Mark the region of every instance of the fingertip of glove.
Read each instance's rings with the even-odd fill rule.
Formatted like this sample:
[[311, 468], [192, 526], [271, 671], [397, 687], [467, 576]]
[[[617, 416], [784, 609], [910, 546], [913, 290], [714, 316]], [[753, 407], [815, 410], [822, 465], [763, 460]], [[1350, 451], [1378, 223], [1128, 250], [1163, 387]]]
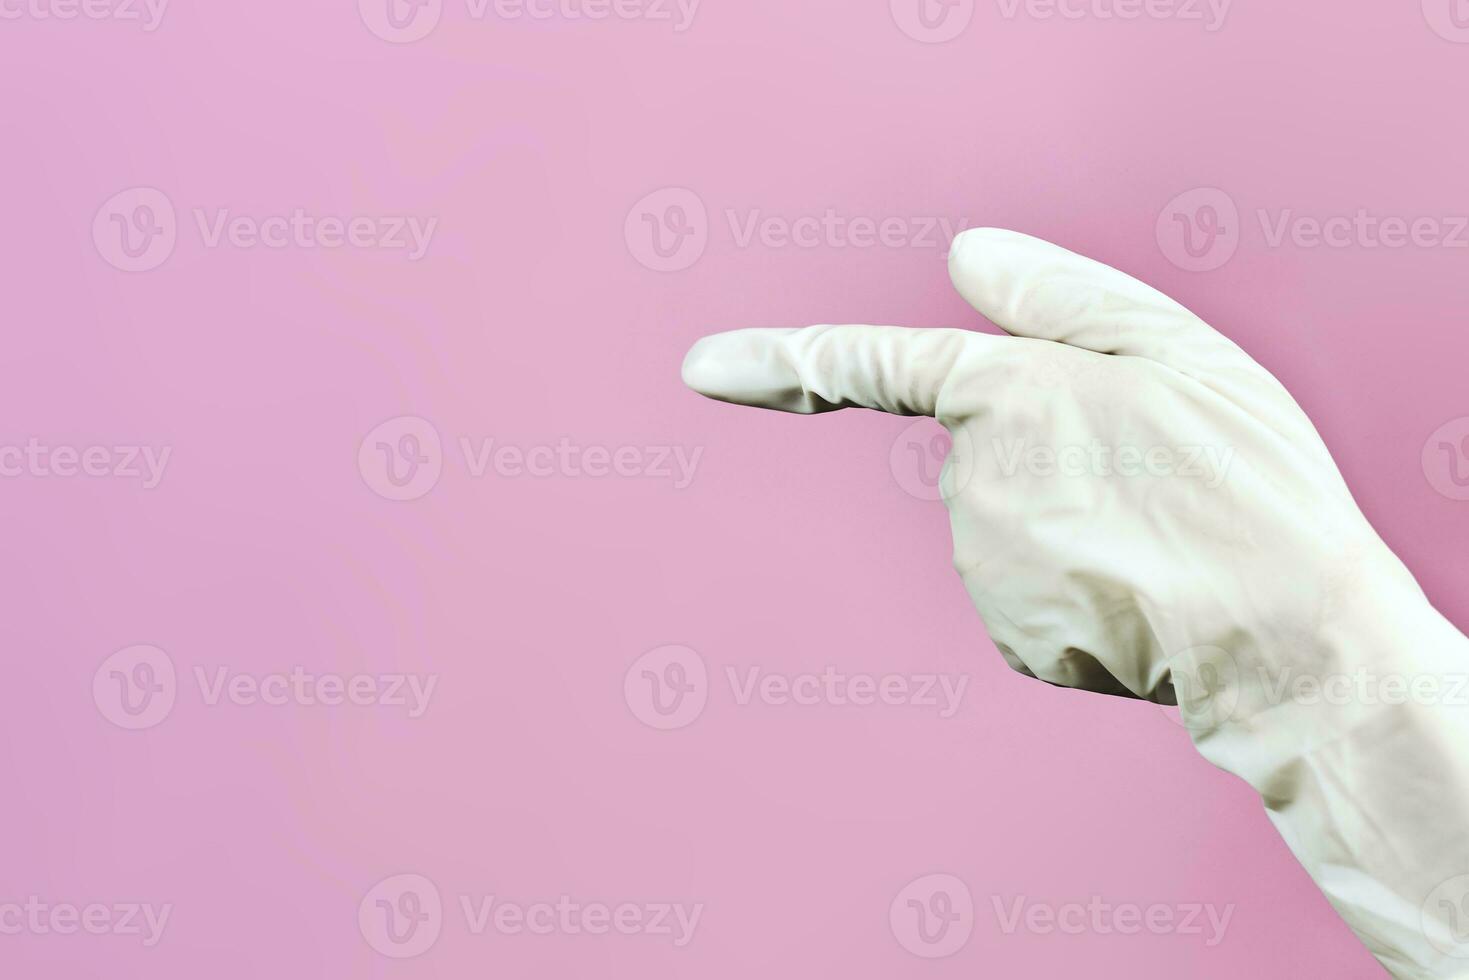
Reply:
[[687, 387], [700, 394], [709, 396], [714, 385], [717, 364], [713, 348], [714, 336], [706, 336], [695, 341], [686, 354], [681, 367], [681, 379]]
[[719, 401], [791, 411], [806, 411], [802, 386], [795, 370], [779, 352], [781, 343], [793, 331], [779, 328], [748, 328], [705, 336], [694, 343], [685, 357], [681, 371], [683, 383], [700, 394]]
[[683, 361], [681, 375], [684, 384], [697, 393], [721, 401], [743, 403], [750, 401], [753, 392], [766, 386], [761, 370], [763, 358], [758, 356], [759, 337], [753, 336], [754, 331], [736, 330], [704, 336], [691, 346]]

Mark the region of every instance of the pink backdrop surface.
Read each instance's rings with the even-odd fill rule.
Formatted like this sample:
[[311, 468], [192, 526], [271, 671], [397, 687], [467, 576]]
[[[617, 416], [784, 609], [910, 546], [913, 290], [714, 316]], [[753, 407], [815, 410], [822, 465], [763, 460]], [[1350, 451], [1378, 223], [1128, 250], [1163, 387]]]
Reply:
[[1130, 977], [1381, 976], [1292, 858], [1247, 787], [1203, 762], [1165, 708], [1049, 688], [1010, 672], [987, 639], [950, 566], [947, 515], [932, 498], [933, 425], [857, 412], [802, 419], [701, 401], [678, 381], [682, 354], [698, 335], [735, 326], [851, 322], [988, 327], [949, 288], [943, 258], [953, 228], [996, 224], [1046, 237], [1135, 273], [1203, 314], [1281, 377], [1317, 422], [1369, 516], [1451, 619], [1469, 624], [1463, 458], [1432, 448], [1469, 433], [1464, 94], [1469, 34], [1453, 4], [1018, 2], [619, 0], [183, 4], [6, 0], [0, 6], [5, 339], [0, 404], [0, 503], [7, 517], [0, 699], [0, 974], [16, 977]]

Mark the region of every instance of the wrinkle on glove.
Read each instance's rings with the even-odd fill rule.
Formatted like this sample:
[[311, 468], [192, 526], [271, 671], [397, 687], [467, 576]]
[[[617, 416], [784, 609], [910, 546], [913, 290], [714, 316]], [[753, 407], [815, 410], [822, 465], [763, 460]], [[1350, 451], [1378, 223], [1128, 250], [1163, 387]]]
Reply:
[[[1035, 238], [998, 229], [974, 229], [956, 238], [948, 266], [957, 291], [1006, 335], [946, 329], [852, 326], [740, 330], [701, 338], [689, 352], [682, 374], [689, 387], [721, 401], [808, 414], [850, 407], [937, 417], [954, 438], [940, 481], [954, 537], [953, 563], [998, 650], [1013, 669], [1056, 685], [1178, 704], [1200, 754], [1253, 786], [1283, 838], [1343, 918], [1394, 977], [1469, 977], [1469, 710], [1445, 697], [1393, 699], [1349, 686], [1355, 679], [1451, 686], [1469, 674], [1469, 641], [1430, 606], [1411, 576], [1364, 519], [1315, 428], [1282, 385], [1242, 350], [1172, 299], [1117, 270]], [[1311, 685], [1356, 691], [1345, 697], [1301, 696]]]

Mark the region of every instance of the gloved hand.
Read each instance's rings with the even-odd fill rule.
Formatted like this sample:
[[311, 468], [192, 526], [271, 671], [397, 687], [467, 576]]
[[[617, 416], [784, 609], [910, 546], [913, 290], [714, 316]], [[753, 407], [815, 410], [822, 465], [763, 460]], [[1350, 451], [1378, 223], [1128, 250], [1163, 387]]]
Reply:
[[954, 439], [939, 483], [951, 515], [955, 565], [998, 650], [1016, 670], [1053, 684], [1176, 703], [1202, 755], [1256, 787], [1284, 838], [1348, 923], [1389, 970], [1402, 977], [1469, 976], [1469, 875], [1469, 798], [1469, 708], [1448, 696], [1469, 669], [1469, 641], [1432, 609], [1411, 576], [1364, 519], [1311, 422], [1278, 381], [1231, 342], [1170, 298], [1116, 270], [1034, 238], [996, 229], [974, 229], [956, 238], [948, 262], [955, 287], [1009, 337], [958, 330], [857, 326], [741, 330], [705, 337], [690, 350], [682, 374], [690, 387], [715, 399], [806, 414], [853, 406], [938, 418]]

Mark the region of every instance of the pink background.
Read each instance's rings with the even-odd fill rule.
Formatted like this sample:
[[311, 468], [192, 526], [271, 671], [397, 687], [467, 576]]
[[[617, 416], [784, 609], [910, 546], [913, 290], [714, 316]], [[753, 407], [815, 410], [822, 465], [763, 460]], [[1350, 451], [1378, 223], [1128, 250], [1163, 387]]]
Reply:
[[[889, 466], [907, 421], [854, 412], [806, 420], [704, 402], [679, 384], [679, 361], [696, 336], [733, 326], [849, 322], [984, 326], [948, 288], [943, 248], [739, 245], [725, 214], [958, 220], [1022, 229], [1122, 266], [1198, 310], [1278, 374], [1317, 422], [1370, 517], [1451, 619], [1469, 623], [1463, 556], [1469, 511], [1419, 459], [1431, 432], [1469, 414], [1466, 248], [1271, 247], [1255, 214], [1450, 216], [1469, 213], [1462, 104], [1469, 48], [1431, 28], [1436, 6], [1237, 1], [1217, 32], [1194, 20], [1046, 19], [981, 1], [956, 39], [931, 45], [904, 34], [885, 0], [705, 0], [685, 32], [665, 20], [471, 18], [463, 0], [446, 0], [438, 27], [417, 43], [387, 44], [348, 1], [170, 6], [156, 31], [113, 20], [0, 19], [6, 320], [0, 444], [172, 447], [163, 482], [26, 474], [0, 479], [8, 525], [0, 721], [4, 843], [0, 902], [173, 904], [157, 946], [128, 935], [0, 935], [0, 974], [19, 977], [726, 977], [1381, 976], [1295, 863], [1246, 787], [1204, 763], [1162, 708], [1052, 689], [1009, 672], [985, 636], [950, 566], [946, 516]], [[704, 903], [692, 943], [650, 935], [472, 935], [457, 905], [461, 895], [529, 902]], [[915, 706], [738, 704], [725, 667], [795, 674], [831, 666], [858, 673], [968, 675], [969, 687], [953, 718]], [[241, 213], [437, 217], [430, 250], [206, 247], [192, 209]], [[315, 674], [437, 673], [439, 686], [422, 718], [390, 706], [207, 704], [193, 670], [265, 675], [299, 666]], [[1096, 897], [1113, 903], [1236, 906], [1222, 943], [1197, 935], [1004, 933], [992, 897], [1057, 906]], [[690, 486], [657, 477], [471, 475], [458, 438], [511, 444], [702, 449]], [[951, 957], [918, 959], [889, 927], [889, 906], [909, 881], [936, 872], [963, 879], [975, 903], [972, 937]], [[655, 730], [624, 700], [624, 675], [643, 653], [673, 643], [694, 649], [710, 670], [706, 708], [687, 728]], [[380, 879], [424, 874], [446, 906], [438, 942], [411, 960], [380, 955], [358, 927], [358, 905]], [[120, 272], [92, 239], [98, 208], [132, 187], [159, 188], [177, 210], [177, 247], [152, 271]], [[161, 647], [178, 670], [175, 706], [159, 724], [136, 732], [113, 724], [91, 684], [105, 658], [137, 643]], [[358, 466], [359, 443], [398, 415], [429, 419], [443, 442], [441, 478], [416, 501], [384, 500]], [[1239, 207], [1238, 251], [1218, 269], [1185, 272], [1156, 231], [1170, 199], [1214, 187]], [[657, 273], [626, 226], [637, 201], [666, 187], [689, 188], [707, 208], [707, 249], [688, 269]]]

